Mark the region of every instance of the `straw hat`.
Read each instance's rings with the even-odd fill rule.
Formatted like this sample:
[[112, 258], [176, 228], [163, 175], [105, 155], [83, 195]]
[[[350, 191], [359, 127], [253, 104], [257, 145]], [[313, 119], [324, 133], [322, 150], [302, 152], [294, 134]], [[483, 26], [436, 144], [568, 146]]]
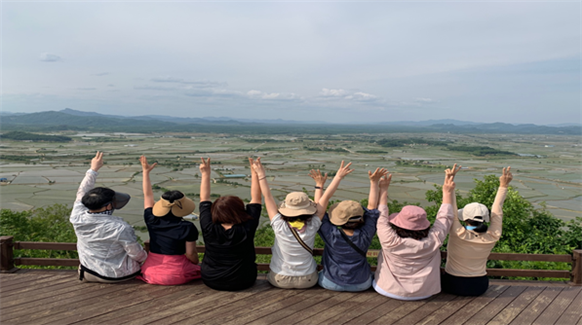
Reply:
[[340, 226], [346, 224], [350, 218], [355, 217], [362, 217], [364, 213], [364, 209], [362, 207], [358, 202], [351, 200], [344, 200], [344, 201], [334, 204], [329, 209], [330, 222], [335, 225]]
[[153, 215], [157, 217], [162, 217], [166, 215], [171, 211], [174, 216], [179, 217], [183, 217], [190, 214], [194, 211], [195, 207], [195, 203], [189, 199], [184, 196], [181, 198], [172, 202], [162, 198], [154, 204], [153, 209]]

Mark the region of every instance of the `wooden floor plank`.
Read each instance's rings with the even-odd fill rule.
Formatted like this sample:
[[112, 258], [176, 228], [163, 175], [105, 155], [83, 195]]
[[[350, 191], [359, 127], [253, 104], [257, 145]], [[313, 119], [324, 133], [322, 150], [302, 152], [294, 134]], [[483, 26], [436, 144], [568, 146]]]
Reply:
[[[367, 291], [365, 292], [357, 292], [350, 300], [343, 303], [332, 306], [323, 312], [315, 315], [306, 320], [312, 324], [336, 324], [341, 323], [345, 320], [352, 319], [358, 315], [361, 308], [369, 304], [369, 302], [380, 295], [372, 291]], [[334, 292], [334, 295], [341, 295], [346, 292]], [[328, 291], [324, 289], [320, 289], [323, 291]]]
[[323, 311], [343, 302], [354, 297], [354, 293], [342, 293], [341, 295], [336, 293], [327, 299], [322, 301], [314, 300], [310, 306], [304, 309], [299, 313], [295, 313], [288, 316], [280, 319], [277, 323], [282, 324], [310, 324], [309, 319]]
[[198, 318], [202, 314], [208, 311], [215, 310], [238, 300], [245, 299], [252, 301], [252, 297], [257, 294], [262, 292], [266, 292], [272, 287], [265, 281], [257, 281], [256, 285], [248, 289], [237, 292], [216, 291], [209, 288], [208, 294], [202, 296], [195, 300], [160, 311], [154, 314], [150, 314], [145, 317], [136, 319], [129, 322], [124, 322], [124, 324], [169, 324], [193, 317]]
[[[302, 290], [293, 295], [291, 295], [285, 298], [262, 306], [248, 313], [244, 313], [236, 318], [229, 321], [220, 322], [223, 325], [247, 324], [256, 322], [257, 320], [270, 315], [277, 315], [279, 319], [287, 316], [296, 312], [301, 312], [302, 308], [296, 306], [303, 302], [323, 299], [324, 300], [333, 295], [327, 290], [316, 288], [311, 288], [313, 289]], [[260, 324], [273, 324], [274, 321], [267, 322], [263, 319]]]
[[[252, 320], [256, 312], [260, 313], [261, 309], [266, 308], [273, 307], [284, 308], [285, 306], [279, 303], [280, 301], [303, 292], [309, 289], [299, 290], [281, 290], [275, 294], [266, 299], [262, 299], [263, 294], [258, 296], [252, 302], [244, 300], [240, 300], [235, 303], [229, 305], [229, 312], [225, 313], [221, 310], [217, 310], [217, 313], [202, 321], [197, 320], [196, 324], [239, 324], [244, 323], [244, 320], [238, 321], [244, 317], [248, 317]], [[188, 319], [174, 324], [190, 324], [192, 320]]]
[[370, 310], [356, 318], [352, 319], [348, 324], [361, 325], [368, 324], [385, 315], [395, 309], [404, 304], [404, 302], [399, 300], [392, 299], [378, 294], [382, 303], [375, 308]]
[[354, 307], [349, 306], [346, 310], [339, 313], [333, 317], [329, 319], [329, 323], [334, 324], [351, 324], [362, 315], [373, 309], [386, 302], [386, 297], [379, 294], [372, 289], [365, 292], [360, 292], [358, 296], [360, 295], [364, 295], [361, 302], [360, 302]]
[[14, 287], [21, 287], [21, 285], [32, 280], [35, 280], [43, 278], [54, 278], [54, 275], [48, 274], [37, 275], [15, 274], [0, 274], [0, 294], [6, 292]]
[[24, 309], [28, 309], [32, 307], [39, 308], [43, 306], [47, 303], [53, 302], [57, 297], [60, 302], [61, 298], [72, 292], [80, 290], [85, 290], [87, 287], [80, 284], [71, 284], [65, 283], [58, 286], [44, 288], [35, 293], [34, 291], [26, 294], [18, 295], [6, 301], [3, 299], [0, 303], [0, 308], [6, 313], [12, 313]]
[[[574, 299], [578, 294], [580, 292], [580, 288], [574, 287], [569, 287], [563, 289], [560, 293], [552, 302], [532, 324], [536, 325], [555, 324], [558, 319], [562, 314], [569, 306]], [[579, 312], [582, 312], [582, 306], [579, 306]]]
[[563, 289], [562, 287], [549, 287], [544, 289], [544, 291], [538, 295], [534, 301], [528, 305], [528, 308], [519, 314], [509, 325], [529, 325], [533, 323], [536, 319], [548, 306]]
[[534, 301], [537, 296], [546, 288], [540, 287], [527, 287], [525, 291], [520, 294], [515, 300], [508, 305], [491, 320], [486, 325], [503, 325], [508, 324], [515, 318]]
[[404, 301], [403, 304], [395, 308], [381, 317], [369, 323], [369, 324], [374, 325], [384, 325], [393, 324], [411, 313], [416, 312], [416, 310], [424, 306], [428, 303], [436, 299], [436, 295], [426, 299], [422, 300], [410, 301]]
[[576, 324], [580, 320], [582, 320], [582, 287], [576, 287], [580, 289], [576, 297], [572, 301], [570, 305], [562, 315], [556, 322], [558, 324]]
[[430, 315], [418, 324], [462, 324], [490, 303], [496, 298], [510, 288], [510, 286], [503, 286], [491, 285], [485, 293], [478, 297], [463, 297], [454, 301], [443, 308]]
[[504, 307], [508, 305], [517, 297], [528, 287], [522, 286], [512, 286], [505, 291], [500, 295], [492, 301], [484, 308], [479, 311], [463, 324], [468, 325], [484, 325], [497, 315]]
[[178, 305], [190, 302], [196, 300], [196, 297], [202, 295], [212, 293], [211, 289], [203, 285], [186, 284], [186, 285], [175, 286], [179, 290], [173, 291], [164, 291], [165, 295], [163, 297], [164, 303], [157, 299], [143, 301], [131, 306], [124, 307], [121, 313], [116, 310], [109, 311], [106, 313], [74, 323], [75, 324], [119, 324], [123, 322], [134, 320], [145, 315], [155, 314], [161, 310], [167, 309], [169, 305]]
[[12, 284], [8, 286], [0, 293], [3, 297], [7, 297], [20, 294], [23, 292], [35, 290], [39, 286], [46, 286], [66, 281], [70, 281], [74, 279], [69, 275], [59, 275], [55, 276], [51, 276], [35, 278], [31, 277], [26, 283], [18, 283]]
[[[247, 324], [258, 325], [278, 324], [280, 320], [288, 316], [302, 313], [304, 309], [312, 306], [314, 301], [325, 301], [336, 293], [328, 290], [305, 290], [305, 291], [289, 298], [280, 303], [288, 302], [289, 303], [286, 307], [267, 314], [263, 312], [261, 317], [260, 317], [248, 322]], [[241, 322], [242, 325], [245, 322]]]
[[392, 324], [403, 325], [415, 324], [434, 312], [444, 307], [451, 301], [457, 297], [457, 296], [445, 293], [442, 293], [435, 295], [433, 299], [429, 301], [419, 309], [401, 318]]

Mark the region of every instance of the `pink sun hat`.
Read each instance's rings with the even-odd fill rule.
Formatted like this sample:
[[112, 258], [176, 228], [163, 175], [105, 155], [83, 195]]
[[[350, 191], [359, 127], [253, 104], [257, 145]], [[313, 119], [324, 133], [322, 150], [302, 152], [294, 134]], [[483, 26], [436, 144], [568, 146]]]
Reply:
[[399, 213], [394, 213], [389, 216], [389, 221], [393, 224], [401, 228], [414, 231], [418, 230], [422, 230], [426, 229], [430, 227], [430, 223], [427, 218], [426, 211], [418, 206], [413, 206], [409, 205], [403, 207]]

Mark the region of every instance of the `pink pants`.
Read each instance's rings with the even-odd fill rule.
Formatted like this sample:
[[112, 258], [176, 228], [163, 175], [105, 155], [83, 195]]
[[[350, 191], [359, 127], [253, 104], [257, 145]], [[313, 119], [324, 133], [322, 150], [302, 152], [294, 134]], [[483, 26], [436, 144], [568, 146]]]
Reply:
[[186, 283], [192, 280], [201, 278], [201, 270], [200, 266], [194, 264], [183, 255], [165, 255], [152, 253], [150, 252], [145, 262], [141, 267], [142, 275], [136, 278], [150, 284], [165, 285], [178, 285]]

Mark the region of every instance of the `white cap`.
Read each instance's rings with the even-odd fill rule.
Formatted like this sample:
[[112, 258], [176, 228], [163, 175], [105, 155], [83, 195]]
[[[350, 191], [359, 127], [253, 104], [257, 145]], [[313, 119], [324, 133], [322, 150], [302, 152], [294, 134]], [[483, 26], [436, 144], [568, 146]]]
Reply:
[[489, 222], [489, 212], [488, 208], [484, 205], [479, 203], [474, 202], [469, 204], [468, 204], [462, 209], [458, 209], [458, 218], [462, 221], [470, 220], [482, 222]]

